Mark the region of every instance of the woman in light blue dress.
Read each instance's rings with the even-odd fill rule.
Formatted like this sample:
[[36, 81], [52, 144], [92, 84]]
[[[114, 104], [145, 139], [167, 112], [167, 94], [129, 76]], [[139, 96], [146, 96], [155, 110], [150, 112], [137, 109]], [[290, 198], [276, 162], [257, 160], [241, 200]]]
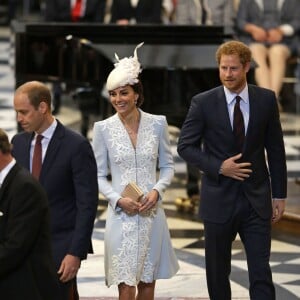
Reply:
[[[155, 280], [172, 277], [179, 269], [177, 258], [173, 249], [162, 203], [162, 197], [165, 190], [170, 183], [174, 174], [174, 166], [168, 133], [168, 126], [165, 116], [154, 115], [144, 112], [139, 108], [143, 101], [142, 85], [138, 77], [141, 70], [137, 55], [137, 49], [141, 44], [135, 50], [133, 57], [126, 57], [116, 63], [114, 69], [107, 78], [107, 86], [111, 103], [117, 113], [112, 116], [94, 124], [93, 145], [98, 167], [98, 182], [100, 191], [108, 201], [108, 208], [105, 235], [105, 270], [107, 286], [117, 285], [119, 290], [119, 299], [129, 299], [150, 300], [154, 299]], [[121, 196], [123, 190], [129, 182], [134, 182], [142, 189], [144, 196], [141, 201], [137, 202], [130, 198]], [[111, 182], [106, 178], [109, 173], [111, 174]]]

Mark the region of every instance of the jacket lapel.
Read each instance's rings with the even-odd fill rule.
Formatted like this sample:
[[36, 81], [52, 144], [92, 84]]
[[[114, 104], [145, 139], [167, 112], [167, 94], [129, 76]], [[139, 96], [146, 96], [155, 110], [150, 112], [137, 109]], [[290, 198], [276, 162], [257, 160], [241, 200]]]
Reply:
[[10, 184], [13, 180], [16, 174], [20, 169], [21, 167], [16, 163], [11, 169], [8, 173], [3, 182], [0, 189], [0, 203], [1, 203], [3, 199], [4, 193], [6, 189]]
[[216, 101], [215, 106], [218, 112], [218, 119], [219, 119], [222, 126], [226, 132], [227, 135], [232, 137], [232, 141], [233, 143], [235, 142], [233, 132], [229, 114], [228, 107], [224, 91], [223, 86], [221, 86], [217, 92], [217, 98], [216, 96], [217, 103]]
[[26, 151], [24, 153], [23, 160], [24, 158], [24, 163], [21, 164], [24, 166], [29, 170], [31, 169], [30, 162], [30, 156], [31, 144], [35, 134], [34, 133], [30, 133], [26, 135], [25, 146]]
[[65, 131], [63, 126], [57, 119], [57, 126], [51, 139], [48, 146], [45, 156], [42, 166], [40, 177], [40, 179], [41, 183], [47, 171], [50, 169], [54, 162], [57, 157], [57, 153], [61, 145], [61, 142], [65, 134]]
[[259, 100], [257, 96], [254, 88], [250, 85], [248, 85], [249, 101], [249, 116], [248, 127], [245, 139], [245, 143], [244, 148], [251, 144], [251, 141], [249, 144], [249, 137], [252, 136], [252, 133], [254, 129], [255, 123], [255, 116], [257, 116], [259, 114], [257, 102]]

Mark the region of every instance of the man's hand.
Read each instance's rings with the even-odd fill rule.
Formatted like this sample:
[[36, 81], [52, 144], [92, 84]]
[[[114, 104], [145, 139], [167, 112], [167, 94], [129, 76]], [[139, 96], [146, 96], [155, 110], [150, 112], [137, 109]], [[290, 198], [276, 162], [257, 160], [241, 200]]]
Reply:
[[273, 208], [272, 223], [275, 223], [279, 221], [282, 217], [284, 213], [285, 209], [285, 200], [283, 199], [280, 200], [278, 199], [274, 200], [273, 201]]
[[221, 174], [225, 176], [230, 177], [237, 180], [242, 181], [249, 177], [252, 172], [253, 171], [249, 168], [252, 164], [248, 162], [237, 163], [236, 161], [240, 159], [242, 156], [241, 152], [240, 154], [234, 156], [229, 158], [222, 163], [221, 168]]
[[60, 275], [60, 279], [62, 282], [66, 282], [72, 279], [76, 276], [78, 271], [80, 267], [80, 262], [81, 264], [80, 258], [69, 254], [67, 254], [64, 258], [57, 273]]

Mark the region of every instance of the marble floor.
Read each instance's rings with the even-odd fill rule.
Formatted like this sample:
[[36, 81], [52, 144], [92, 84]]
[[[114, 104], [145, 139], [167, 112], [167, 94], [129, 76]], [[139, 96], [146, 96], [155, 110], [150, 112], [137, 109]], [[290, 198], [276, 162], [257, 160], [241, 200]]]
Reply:
[[[170, 127], [170, 135], [172, 139], [172, 147], [176, 165], [176, 174], [171, 186], [165, 194], [164, 204], [173, 244], [180, 263], [180, 271], [171, 279], [157, 281], [156, 299], [171, 299], [175, 300], [192, 299], [208, 299], [205, 275], [205, 267], [203, 242], [203, 224], [197, 219], [195, 214], [177, 211], [175, 204], [175, 198], [186, 196], [184, 187], [186, 168], [185, 164], [178, 156], [176, 150], [176, 144], [178, 133], [178, 129]], [[300, 299], [300, 224], [296, 223], [299, 229], [298, 233], [287, 231], [277, 227], [273, 229], [271, 263], [278, 300], [289, 300]], [[105, 200], [100, 199], [98, 208], [98, 212], [93, 233], [94, 254], [89, 256], [87, 260], [83, 262], [78, 277], [81, 300], [94, 299], [117, 299], [117, 291], [115, 287], [108, 288], [105, 286], [103, 253], [104, 255], [103, 239], [106, 216], [106, 204]], [[289, 199], [287, 211], [300, 215], [300, 187], [296, 182], [300, 174], [300, 116], [296, 114], [290, 114], [282, 113], [281, 117], [286, 147], [289, 179]], [[11, 58], [10, 35], [0, 35], [0, 127], [6, 130], [11, 138], [16, 132], [15, 114], [12, 105], [14, 86], [13, 62]], [[247, 269], [245, 258], [241, 242], [238, 238], [233, 244], [231, 282], [233, 299], [249, 299]], [[72, 105], [64, 105], [58, 117], [66, 125], [75, 128], [80, 121], [80, 112]]]
[[[174, 199], [185, 194], [181, 184], [177, 182], [176, 177], [171, 187], [167, 192], [165, 196], [164, 204], [173, 244], [180, 264], [180, 270], [172, 279], [157, 281], [156, 299], [164, 298], [169, 299], [185, 299], [189, 297], [195, 299], [208, 299], [205, 277], [205, 268], [203, 242], [203, 224], [193, 216], [187, 213], [181, 213], [177, 212], [174, 204]], [[300, 291], [300, 240], [298, 236], [283, 234], [279, 231], [273, 231], [271, 264], [277, 293], [277, 299], [299, 299]], [[117, 291], [115, 287], [105, 288], [103, 269], [103, 238], [106, 213], [106, 205], [105, 201], [100, 201], [99, 206], [98, 215], [95, 225], [93, 236], [93, 241], [95, 248], [95, 254], [90, 256], [82, 265], [79, 275], [79, 283], [80, 293], [82, 297], [117, 297]], [[241, 242], [238, 238], [233, 244], [232, 259], [232, 268], [231, 279], [233, 299], [249, 299], [248, 292], [248, 282], [246, 261]]]

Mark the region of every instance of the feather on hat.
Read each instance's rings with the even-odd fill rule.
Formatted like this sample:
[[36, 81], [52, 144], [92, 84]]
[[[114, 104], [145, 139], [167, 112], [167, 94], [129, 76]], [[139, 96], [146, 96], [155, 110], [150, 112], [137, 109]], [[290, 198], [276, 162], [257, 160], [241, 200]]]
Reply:
[[106, 86], [107, 90], [110, 91], [123, 86], [128, 85], [126, 84], [132, 85], [137, 83], [139, 74], [142, 71], [140, 63], [137, 56], [137, 49], [141, 47], [145, 43], [141, 43], [136, 46], [134, 52], [134, 56], [126, 57], [120, 60], [116, 53], [115, 56], [117, 62], [114, 64], [115, 68], [111, 71], [107, 79]]

